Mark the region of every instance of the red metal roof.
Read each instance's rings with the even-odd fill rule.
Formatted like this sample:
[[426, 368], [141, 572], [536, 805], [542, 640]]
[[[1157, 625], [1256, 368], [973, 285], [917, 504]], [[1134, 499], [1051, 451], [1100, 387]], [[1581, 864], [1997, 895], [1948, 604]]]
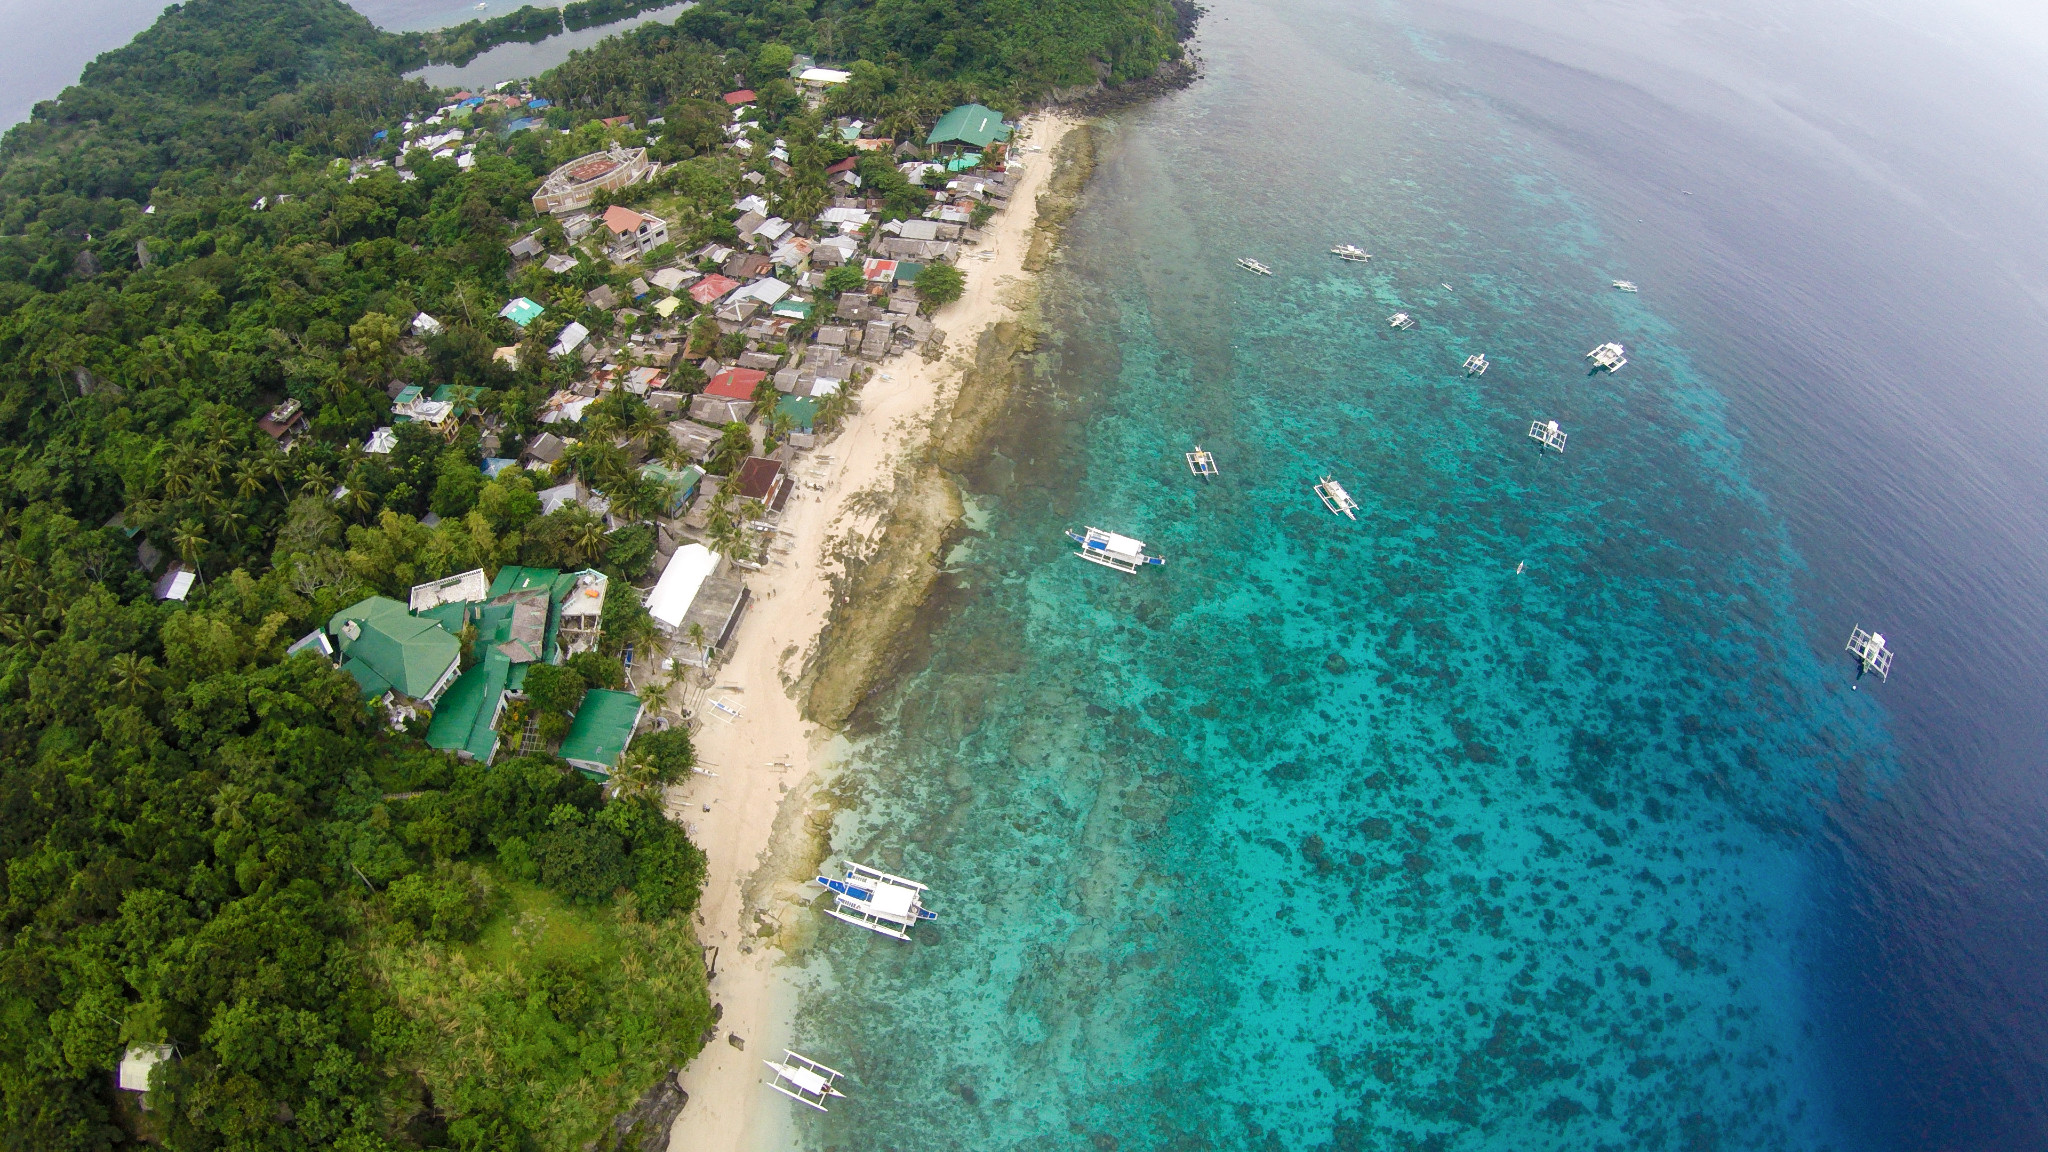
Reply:
[[703, 278], [689, 289], [690, 298], [700, 305], [707, 305], [721, 298], [740, 286], [739, 282], [723, 275], [713, 274]]
[[751, 90], [742, 89], [725, 94], [723, 98], [727, 104], [736, 106], [753, 102], [757, 98], [756, 93]]
[[638, 213], [622, 206], [614, 205], [607, 208], [602, 217], [603, 224], [614, 233], [622, 235], [637, 231], [645, 217]]
[[724, 369], [710, 378], [703, 395], [736, 400], [751, 400], [755, 389], [767, 375], [764, 371], [734, 367]]
[[828, 176], [833, 174], [854, 170], [858, 157], [848, 157], [830, 166], [825, 170]]
[[775, 488], [781, 469], [781, 462], [772, 459], [760, 457], [748, 457], [742, 464], [736, 476], [738, 492], [742, 498], [766, 501]]

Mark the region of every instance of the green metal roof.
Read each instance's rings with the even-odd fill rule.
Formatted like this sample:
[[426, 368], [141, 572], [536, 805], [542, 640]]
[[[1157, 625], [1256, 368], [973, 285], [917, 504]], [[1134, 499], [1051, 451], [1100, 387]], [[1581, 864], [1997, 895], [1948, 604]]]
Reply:
[[1002, 123], [1002, 113], [979, 104], [968, 104], [953, 109], [940, 118], [927, 138], [927, 144], [961, 143], [977, 148], [986, 148], [991, 142], [1009, 139], [1011, 129]]
[[820, 401], [814, 398], [800, 398], [785, 396], [779, 398], [776, 412], [789, 416], [798, 430], [807, 432], [812, 430], [814, 420]]
[[[355, 675], [367, 695], [381, 695], [385, 689], [394, 689], [404, 695], [416, 698], [425, 697], [460, 655], [460, 642], [434, 620], [414, 617], [397, 601], [382, 597], [370, 597], [334, 614], [327, 627], [344, 657], [344, 670], [355, 664]], [[366, 669], [372, 676], [359, 674]], [[349, 635], [351, 622], [355, 635]]]
[[630, 742], [641, 710], [641, 700], [632, 693], [592, 688], [586, 694], [577, 711], [569, 731], [560, 748], [561, 757], [582, 770], [609, 774]]
[[482, 662], [462, 674], [444, 694], [436, 708], [425, 739], [428, 746], [447, 751], [465, 752], [479, 762], [488, 763], [495, 752], [498, 735], [493, 726], [507, 685], [512, 664], [501, 653], [489, 651]]

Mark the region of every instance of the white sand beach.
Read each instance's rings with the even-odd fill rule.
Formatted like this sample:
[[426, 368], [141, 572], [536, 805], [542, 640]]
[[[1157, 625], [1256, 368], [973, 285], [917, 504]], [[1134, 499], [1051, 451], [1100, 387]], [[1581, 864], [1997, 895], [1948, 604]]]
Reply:
[[[801, 456], [794, 467], [800, 483], [781, 521], [790, 550], [750, 578], [756, 600], [737, 632], [732, 661], [719, 670], [709, 695], [739, 712], [732, 720], [714, 711], [697, 735], [700, 762], [715, 777], [697, 776], [669, 791], [668, 803], [709, 857], [709, 877], [700, 908], [700, 936], [717, 953], [711, 1000], [723, 1008], [718, 1035], [680, 1077], [689, 1098], [672, 1131], [671, 1152], [785, 1148], [792, 1102], [764, 1087], [763, 1059], [780, 1057], [795, 999], [772, 936], [792, 915], [813, 915], [796, 905], [816, 895], [803, 886], [815, 861], [801, 858], [803, 808], [815, 770], [827, 765], [834, 746], [831, 733], [803, 721], [793, 687], [832, 607], [830, 541], [847, 533], [873, 534], [888, 510], [856, 495], [892, 491], [898, 466], [927, 442], [933, 416], [955, 388], [980, 332], [1010, 317], [1042, 190], [1058, 143], [1077, 122], [1053, 113], [1027, 117], [1016, 142], [1024, 173], [1008, 210], [990, 222], [977, 252], [962, 261], [966, 294], [934, 317], [950, 352], [932, 364], [913, 354], [891, 359], [862, 387], [857, 412], [831, 442]], [[830, 1064], [830, 1053], [809, 1053]]]

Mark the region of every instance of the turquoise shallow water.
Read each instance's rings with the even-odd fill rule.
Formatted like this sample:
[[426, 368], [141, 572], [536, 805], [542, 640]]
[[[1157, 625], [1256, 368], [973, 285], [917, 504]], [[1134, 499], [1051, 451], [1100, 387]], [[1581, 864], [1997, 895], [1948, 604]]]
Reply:
[[[908, 947], [829, 924], [805, 961], [816, 983], [797, 1021], [806, 1051], [853, 1074], [853, 1099], [826, 1117], [800, 1117], [802, 1143], [819, 1148], [1756, 1149], [1858, 1147], [1816, 998], [1833, 855], [1829, 814], [1889, 785], [1900, 769], [1878, 702], [1814, 647], [1796, 589], [1810, 575], [1731, 432], [1726, 393], [1654, 300], [1607, 289], [1632, 269], [1565, 178], [1511, 119], [1376, 67], [1374, 54], [1426, 63], [1444, 46], [1391, 22], [1348, 55], [1314, 43], [1315, 21], [1224, 6], [1202, 85], [1119, 118], [1058, 272], [1039, 379], [968, 486], [979, 511], [902, 681], [867, 713], [834, 850], [929, 883], [944, 918]], [[1141, 536], [1169, 565], [1125, 577], [1072, 559], [1060, 531], [1085, 523]], [[1356, 523], [1325, 513], [1309, 486], [1328, 471], [1361, 501]], [[1580, 356], [1609, 338], [1631, 348], [1619, 375], [1589, 375]], [[1566, 454], [1543, 456], [1525, 431], [1537, 419], [1558, 419], [1572, 438]], [[1221, 478], [1195, 481], [1180, 456], [1197, 441], [1217, 454]], [[1362, 269], [1324, 254], [1346, 240], [1379, 254]], [[1271, 280], [1234, 270], [1239, 254], [1274, 265]], [[1398, 306], [1422, 321], [1408, 333], [1383, 323]], [[1472, 351], [1494, 361], [1482, 378], [1458, 370]]]

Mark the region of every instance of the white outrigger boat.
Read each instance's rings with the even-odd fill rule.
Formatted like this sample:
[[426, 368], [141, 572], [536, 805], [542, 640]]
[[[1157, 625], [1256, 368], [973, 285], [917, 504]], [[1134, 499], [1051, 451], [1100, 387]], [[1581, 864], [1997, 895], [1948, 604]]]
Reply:
[[1635, 283], [1625, 280], [1613, 280], [1612, 287], [1618, 290], [1629, 293], [1639, 293], [1639, 288]]
[[1084, 533], [1066, 532], [1067, 537], [1082, 547], [1075, 555], [1091, 562], [1130, 574], [1138, 571], [1141, 566], [1166, 564], [1165, 558], [1145, 555], [1143, 541], [1091, 527], [1086, 528]]
[[1329, 511], [1356, 521], [1355, 510], [1359, 507], [1339, 482], [1326, 475], [1320, 478], [1314, 489]]
[[835, 1086], [842, 1073], [786, 1049], [783, 1062], [763, 1061], [775, 1073], [768, 1086], [784, 1095], [821, 1111], [827, 1111], [824, 1101], [829, 1098], [847, 1098]]
[[1260, 275], [1273, 276], [1272, 270], [1258, 261], [1248, 258], [1239, 258], [1236, 262], [1240, 268]]
[[1560, 453], [1564, 452], [1568, 435], [1561, 430], [1558, 422], [1554, 420], [1544, 421], [1532, 421], [1528, 435], [1539, 442], [1541, 446], [1540, 451], [1554, 450]]
[[1414, 328], [1417, 322], [1406, 312], [1396, 312], [1389, 317], [1387, 322], [1391, 328], [1404, 330]]
[[1464, 369], [1467, 375], [1483, 375], [1491, 365], [1484, 354], [1473, 354], [1464, 363]]
[[1627, 363], [1624, 346], [1615, 342], [1609, 342], [1601, 345], [1587, 353], [1585, 358], [1593, 363], [1595, 370], [1616, 371]]
[[908, 941], [907, 931], [918, 922], [937, 919], [937, 914], [924, 908], [920, 902], [927, 886], [848, 861], [844, 881], [820, 875], [816, 882], [835, 893], [833, 907], [825, 909], [828, 915], [899, 940]]
[[1330, 254], [1348, 262], [1364, 263], [1372, 259], [1371, 255], [1358, 246], [1350, 244], [1341, 244], [1330, 249]]
[[1212, 454], [1197, 445], [1194, 450], [1185, 454], [1187, 462], [1193, 474], [1205, 479], [1218, 475], [1219, 471]]

